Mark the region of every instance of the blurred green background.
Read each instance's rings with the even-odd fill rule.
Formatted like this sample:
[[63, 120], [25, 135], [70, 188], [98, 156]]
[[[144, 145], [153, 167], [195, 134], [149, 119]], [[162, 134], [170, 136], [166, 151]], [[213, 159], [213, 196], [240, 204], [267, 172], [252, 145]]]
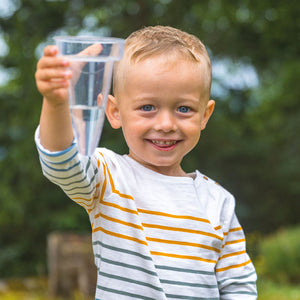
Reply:
[[[247, 235], [249, 252], [258, 270], [261, 299], [300, 299], [299, 285], [300, 281], [300, 232], [299, 228], [300, 200], [300, 141], [299, 137], [300, 119], [300, 74], [299, 45], [300, 1], [260, 0], [71, 0], [1, 0], [0, 7], [0, 292], [2, 280], [9, 278], [43, 277], [47, 275], [46, 254], [46, 240], [48, 233], [56, 230], [86, 232], [90, 230], [88, 215], [83, 210], [66, 197], [61, 190], [49, 182], [42, 176], [33, 138], [38, 123], [42, 100], [36, 88], [34, 77], [37, 62], [45, 46], [53, 43], [52, 36], [57, 35], [96, 35], [126, 38], [131, 32], [144, 26], [160, 24], [173, 26], [198, 36], [208, 48], [213, 64], [212, 98], [216, 100], [215, 112], [201, 138], [199, 145], [184, 161], [186, 171], [197, 169], [214, 179], [235, 195], [237, 202], [237, 213]], [[121, 132], [112, 130], [106, 122], [102, 137], [101, 144], [123, 154], [127, 151]]]

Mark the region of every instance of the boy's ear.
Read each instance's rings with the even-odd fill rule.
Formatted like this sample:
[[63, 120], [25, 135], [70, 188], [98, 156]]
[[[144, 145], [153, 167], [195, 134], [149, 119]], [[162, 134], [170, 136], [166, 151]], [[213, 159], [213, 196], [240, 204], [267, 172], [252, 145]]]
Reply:
[[121, 122], [119, 110], [116, 98], [109, 94], [106, 107], [106, 115], [109, 122], [112, 127], [112, 128], [117, 129], [121, 127]]
[[209, 100], [206, 106], [202, 121], [201, 122], [201, 130], [204, 130], [208, 121], [214, 110], [215, 105], [215, 101], [213, 100]]

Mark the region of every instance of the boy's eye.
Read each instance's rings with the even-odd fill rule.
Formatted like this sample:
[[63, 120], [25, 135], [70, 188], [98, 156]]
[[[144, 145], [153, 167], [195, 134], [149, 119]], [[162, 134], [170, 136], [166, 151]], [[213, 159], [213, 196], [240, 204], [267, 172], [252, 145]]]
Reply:
[[178, 108], [178, 112], [182, 113], [186, 113], [190, 112], [191, 109], [189, 107], [185, 106], [181, 106]]
[[145, 105], [140, 108], [144, 111], [150, 111], [154, 110], [154, 106], [152, 105]]

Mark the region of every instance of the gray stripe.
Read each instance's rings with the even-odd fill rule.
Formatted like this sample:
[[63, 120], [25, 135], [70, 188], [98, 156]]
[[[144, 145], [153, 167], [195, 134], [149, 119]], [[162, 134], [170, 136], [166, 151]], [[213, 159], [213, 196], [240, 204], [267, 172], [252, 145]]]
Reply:
[[[84, 193], [80, 192], [72, 193], [67, 193], [69, 197], [74, 196], [89, 195], [92, 193], [92, 189], [91, 191]], [[90, 199], [83, 199], [88, 201]]]
[[[47, 175], [53, 178], [58, 179], [69, 179], [78, 175], [83, 174], [83, 170], [81, 170], [73, 175], [66, 177], [61, 177], [55, 176], [51, 174], [44, 170], [43, 170]], [[86, 175], [81, 179], [79, 180], [66, 183], [57, 183], [57, 185], [62, 186], [67, 186], [72, 184], [79, 183], [85, 180], [86, 179]], [[94, 180], [97, 173], [98, 173], [98, 169], [95, 169], [94, 175], [91, 179], [90, 181], [92, 181]], [[53, 180], [52, 182], [54, 182]]]
[[89, 167], [91, 163], [91, 158], [89, 157], [86, 167], [85, 172], [87, 173]]
[[[87, 178], [86, 174], [85, 177], [82, 179], [78, 181], [74, 181], [67, 184], [58, 184], [61, 186], [66, 186], [71, 185], [77, 183], [79, 183], [83, 181]], [[90, 182], [94, 181], [95, 177], [95, 174], [91, 179], [90, 181], [92, 181]], [[78, 175], [84, 172], [82, 172], [82, 171], [76, 174], [77, 175]], [[91, 183], [87, 184], [90, 185], [90, 184]]]
[[[88, 183], [87, 185], [83, 186], [77, 186], [70, 189], [64, 189], [65, 192], [69, 192], [77, 189], [83, 189], [88, 187], [92, 184]], [[74, 184], [73, 182], [72, 184]]]
[[79, 161], [73, 165], [65, 169], [61, 168], [63, 169], [60, 169], [54, 168], [50, 166], [41, 158], [40, 159], [40, 160], [44, 166], [45, 165], [48, 169], [55, 171], [56, 172], [64, 172], [68, 171], [72, 169], [80, 164], [80, 161]]
[[[48, 175], [48, 176], [56, 179], [60, 179], [64, 180], [69, 179], [78, 175], [82, 174], [83, 172], [82, 170], [76, 173], [71, 175], [72, 176], [63, 177], [55, 176], [43, 169], [43, 172]], [[78, 182], [73, 182], [76, 183]], [[70, 184], [72, 184], [71, 182]]]
[[146, 260], [152, 261], [152, 258], [149, 256], [147, 256], [137, 252], [125, 249], [112, 246], [106, 244], [99, 241], [95, 241], [94, 243], [93, 241], [93, 246], [96, 245], [100, 245], [105, 248], [115, 251], [124, 253], [136, 256], [142, 258]]
[[244, 284], [250, 285], [254, 285], [257, 283], [254, 281], [249, 281], [247, 282], [237, 282], [229, 284], [231, 285], [239, 285], [237, 286], [242, 285], [246, 285]]
[[[116, 294], [128, 296], [134, 298], [148, 300], [157, 300], [154, 298], [152, 298], [136, 294], [126, 292], [113, 289], [97, 285], [97, 289], [99, 289], [108, 292]], [[97, 300], [101, 300], [99, 299], [94, 299]]]
[[196, 287], [212, 289], [215, 289], [219, 286], [215, 285], [203, 284], [197, 283], [193, 283], [177, 281], [173, 281], [169, 280], [161, 279], [161, 283], [169, 284], [174, 285], [188, 286], [192, 287]]
[[104, 258], [97, 254], [94, 256], [100, 259], [100, 260], [109, 264], [116, 265], [127, 268], [132, 269], [133, 269], [144, 272], [145, 273], [158, 277], [157, 273], [138, 266], [124, 263], [118, 262], [120, 261], [115, 261]]
[[250, 273], [242, 276], [236, 277], [227, 278], [222, 280], [218, 281], [219, 286], [220, 285], [226, 281], [228, 280], [237, 279], [244, 279], [249, 277], [257, 273], [254, 271]]
[[76, 151], [72, 156], [63, 161], [58, 162], [54, 162], [50, 161], [51, 164], [57, 165], [64, 164], [70, 161], [76, 156], [78, 152]]
[[169, 270], [174, 271], [188, 273], [202, 274], [205, 275], [215, 276], [215, 273], [213, 272], [197, 270], [190, 269], [186, 269], [174, 267], [159, 265], [155, 265], [156, 268], [159, 269]]
[[163, 292], [163, 289], [160, 287], [155, 286], [151, 284], [144, 282], [132, 279], [120, 276], [106, 273], [104, 272], [98, 271], [98, 274], [101, 276], [118, 280], [131, 283], [138, 285], [145, 286], [158, 291]]
[[[84, 186], [80, 186], [74, 187], [70, 189], [64, 189], [65, 192], [69, 192], [79, 189], [85, 189], [91, 186], [91, 185], [89, 182], [88, 184]], [[89, 192], [90, 194], [93, 190], [93, 189], [92, 187], [91, 190]], [[80, 192], [75, 193], [78, 194], [80, 194]]]
[[[86, 180], [86, 176], [85, 175], [82, 179], [75, 181], [74, 181], [67, 183], [57, 183], [57, 185], [65, 187], [73, 184], [80, 183], [81, 183], [81, 182]], [[76, 176], [80, 174], [82, 174], [82, 172], [78, 172], [80, 173], [76, 173]], [[52, 176], [52, 177], [57, 178], [59, 177]], [[54, 182], [54, 181], [55, 180], [51, 181]], [[63, 179], [65, 178], [60, 178]]]
[[241, 294], [246, 295], [250, 295], [257, 296], [257, 293], [253, 292], [242, 291], [238, 291], [236, 292], [221, 292], [221, 295], [230, 295], [228, 294], [243, 295]]
[[188, 296], [180, 295], [166, 294], [167, 299], [168, 298], [177, 299], [196, 300], [220, 300], [220, 298], [218, 297], [210, 298], [212, 297], [200, 297]]

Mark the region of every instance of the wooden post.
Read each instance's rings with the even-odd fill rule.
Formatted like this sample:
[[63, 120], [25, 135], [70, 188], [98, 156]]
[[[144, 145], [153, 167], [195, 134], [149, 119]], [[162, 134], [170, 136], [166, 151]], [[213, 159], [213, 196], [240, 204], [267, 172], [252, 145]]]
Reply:
[[73, 296], [75, 290], [79, 290], [85, 297], [94, 297], [95, 293], [97, 272], [93, 255], [91, 235], [83, 235], [72, 233], [65, 233], [57, 232], [55, 233], [51, 233], [48, 237], [48, 267], [49, 277], [48, 288], [50, 296], [66, 296], [70, 297]]

